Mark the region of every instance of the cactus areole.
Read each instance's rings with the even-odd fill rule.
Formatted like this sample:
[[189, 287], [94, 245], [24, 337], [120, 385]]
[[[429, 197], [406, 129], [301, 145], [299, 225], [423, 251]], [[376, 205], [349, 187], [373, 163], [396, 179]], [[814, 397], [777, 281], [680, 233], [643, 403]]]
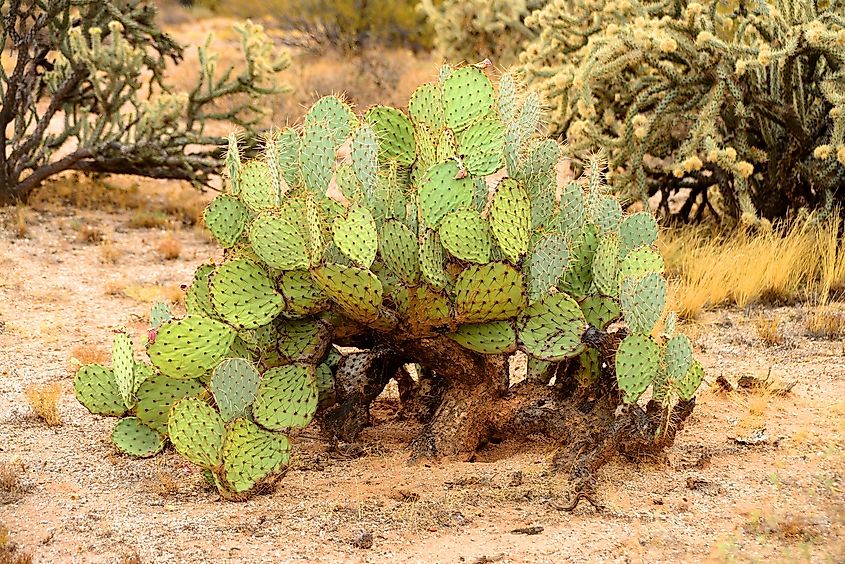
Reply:
[[[146, 456], [159, 451], [165, 437], [229, 498], [239, 499], [279, 476], [290, 456], [291, 432], [316, 420], [331, 441], [353, 441], [369, 420], [369, 406], [392, 377], [398, 381], [404, 411], [425, 424], [410, 446], [412, 459], [439, 457], [467, 459], [492, 436], [516, 440], [539, 434], [561, 442], [553, 467], [572, 469], [577, 500], [591, 497], [592, 474], [613, 454], [655, 452], [668, 446], [692, 409], [703, 372], [686, 337], [675, 333], [675, 316], [667, 311], [663, 261], [654, 246], [659, 229], [650, 213], [624, 214], [618, 202], [605, 193], [599, 157], [578, 181], [559, 183], [560, 146], [538, 135], [540, 115], [537, 96], [498, 95], [516, 90], [509, 74], [491, 82], [487, 69], [446, 67], [437, 81], [420, 87], [411, 98], [408, 111], [378, 106], [358, 117], [340, 98], [322, 98], [307, 112], [302, 127], [272, 134], [260, 159], [242, 162], [233, 136], [229, 148], [229, 190], [209, 205], [204, 220], [225, 251], [222, 263], [200, 265], [186, 295], [187, 315], [179, 320], [157, 309], [147, 350], [152, 367], [135, 362], [127, 336], [120, 334], [113, 368], [85, 366], [76, 377], [77, 398], [95, 414], [126, 417], [115, 431], [115, 444], [127, 454]], [[526, 375], [509, 372], [509, 356], [527, 355]]]

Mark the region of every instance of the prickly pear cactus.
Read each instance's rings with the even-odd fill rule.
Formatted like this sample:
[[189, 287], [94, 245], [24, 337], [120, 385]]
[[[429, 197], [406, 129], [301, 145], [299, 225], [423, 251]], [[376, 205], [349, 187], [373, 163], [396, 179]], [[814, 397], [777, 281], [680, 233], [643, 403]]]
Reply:
[[[528, 354], [530, 375], [547, 374], [558, 362], [578, 386], [590, 386], [604, 374], [622, 402], [635, 402], [648, 390], [666, 406], [692, 397], [704, 374], [687, 338], [675, 333], [673, 317], [660, 332], [668, 298], [662, 260], [654, 247], [659, 227], [649, 212], [625, 216], [618, 202], [605, 192], [601, 160], [597, 157], [581, 179], [558, 186], [559, 145], [539, 136], [540, 108], [537, 96], [519, 97], [513, 77], [501, 76], [499, 92], [483, 67], [470, 66], [442, 72], [439, 80], [420, 87], [411, 98], [408, 112], [378, 105], [359, 118], [336, 96], [318, 101], [306, 114], [304, 126], [268, 136], [265, 154], [236, 167], [229, 192], [212, 201], [205, 215], [207, 225], [226, 251], [221, 263], [200, 265], [186, 293], [186, 315], [180, 318], [159, 309], [154, 312], [147, 350], [152, 368], [139, 369], [127, 334], [117, 334], [113, 369], [94, 365], [82, 367], [74, 380], [78, 399], [93, 414], [124, 417], [114, 433], [115, 444], [124, 453], [143, 457], [157, 452], [167, 439], [183, 457], [200, 467], [225, 498], [240, 499], [279, 476], [297, 433], [347, 390], [335, 387], [336, 344], [359, 334], [406, 340], [443, 336], [476, 355]], [[595, 334], [609, 335], [617, 345], [609, 354]], [[349, 156], [338, 162], [341, 146], [349, 147]]]

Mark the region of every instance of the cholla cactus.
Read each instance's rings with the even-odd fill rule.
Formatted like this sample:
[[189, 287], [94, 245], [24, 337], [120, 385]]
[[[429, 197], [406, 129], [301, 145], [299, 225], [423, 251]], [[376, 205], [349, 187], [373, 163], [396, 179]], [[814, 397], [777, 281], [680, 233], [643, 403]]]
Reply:
[[435, 32], [435, 46], [440, 53], [449, 60], [477, 61], [488, 58], [505, 65], [515, 62], [518, 55], [537, 34], [534, 30], [525, 25], [525, 20], [533, 12], [547, 5], [550, 0], [447, 0], [435, 3], [431, 0], [423, 0], [418, 7], [425, 15]]
[[[291, 64], [288, 54], [278, 52], [260, 26], [248, 22], [235, 28], [241, 37], [243, 69], [217, 69], [217, 56], [205, 45], [199, 49], [200, 72], [191, 91], [179, 91], [165, 80], [165, 61], [180, 62], [183, 49], [155, 25], [155, 9], [143, 0], [117, 3], [77, 0], [11, 2], [0, 37], [0, 49], [15, 51], [14, 59], [20, 62], [14, 69], [0, 68], [4, 96], [0, 104], [0, 129], [8, 131], [0, 157], [0, 204], [24, 199], [45, 179], [64, 170], [128, 173], [160, 178], [178, 178], [205, 185], [221, 166], [218, 147], [225, 139], [205, 132], [211, 122], [234, 124], [253, 134], [263, 113], [261, 97], [287, 91], [277, 83], [277, 74]], [[221, 100], [234, 101], [221, 110]], [[63, 127], [53, 127], [59, 117]]]
[[[235, 137], [230, 138], [227, 161], [232, 182], [205, 210], [205, 223], [226, 252], [224, 262], [200, 266], [186, 294], [187, 317], [162, 321], [147, 349], [155, 373], [134, 393], [136, 380], [114, 360], [113, 377], [97, 366], [82, 368], [76, 389], [91, 390], [90, 372], [117, 382], [95, 386], [109, 399], [95, 402], [80, 393], [80, 400], [96, 413], [124, 412], [137, 402], [138, 424], [145, 424], [140, 393], [147, 381], [170, 383], [160, 413], [169, 413], [166, 430], [176, 450], [203, 469], [224, 495], [238, 497], [275, 475], [288, 459], [290, 431], [308, 424], [320, 408], [323, 430], [334, 439], [352, 441], [368, 419], [367, 407], [405, 363], [415, 363], [450, 383], [415, 450], [418, 455], [470, 455], [490, 431], [595, 437], [598, 424], [628, 451], [650, 451], [671, 443], [678, 425], [691, 410], [703, 372], [686, 337], [675, 334], [672, 321], [662, 334], [656, 328], [665, 314], [667, 288], [661, 258], [654, 246], [659, 228], [649, 212], [625, 216], [618, 202], [604, 191], [604, 157], [595, 155], [581, 182], [558, 185], [559, 145], [536, 134], [541, 120], [537, 95], [521, 98], [511, 75], [501, 76], [498, 93], [482, 68], [443, 69], [439, 82], [421, 85], [409, 100], [409, 113], [379, 105], [358, 116], [338, 97], [325, 97], [308, 109], [301, 128], [289, 128], [268, 137], [263, 157], [241, 161]], [[507, 358], [519, 351], [529, 356], [529, 379], [510, 387]], [[636, 403], [649, 388], [654, 396], [647, 413]], [[340, 356], [331, 345], [354, 346], [364, 350]], [[173, 382], [209, 387], [206, 393], [179, 386], [177, 399]], [[599, 462], [582, 461], [581, 479]], [[555, 407], [547, 412], [536, 407], [543, 396]], [[616, 417], [630, 418], [630, 422], [607, 424]]]
[[845, 172], [845, 34], [844, 3], [840, 0], [821, 4], [808, 0], [781, 0], [774, 2], [662, 2], [642, 4], [625, 0], [600, 0], [583, 3], [551, 3], [526, 23], [543, 31], [521, 56], [528, 76], [554, 107], [552, 118], [555, 129], [566, 134], [576, 151], [599, 145], [610, 149], [610, 184], [625, 199], [645, 198], [660, 191], [664, 213], [669, 214], [669, 196], [687, 188], [691, 194], [678, 212], [685, 219], [700, 216], [718, 196], [728, 217], [754, 223], [759, 215], [773, 219], [801, 206], [829, 208], [835, 199], [842, 200]]

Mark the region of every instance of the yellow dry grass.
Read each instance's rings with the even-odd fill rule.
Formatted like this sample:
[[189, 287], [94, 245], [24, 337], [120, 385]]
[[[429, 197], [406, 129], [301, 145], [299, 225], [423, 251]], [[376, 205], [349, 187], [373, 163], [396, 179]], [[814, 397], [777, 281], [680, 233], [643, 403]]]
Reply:
[[845, 333], [845, 312], [838, 312], [829, 306], [815, 306], [807, 315], [805, 321], [805, 325], [808, 335], [812, 337], [830, 340], [836, 339]]
[[837, 213], [834, 218], [817, 224], [807, 223], [755, 233], [738, 230], [729, 234], [713, 233], [703, 226], [665, 232], [658, 242], [666, 261], [667, 273], [672, 281], [672, 306], [682, 318], [694, 318], [704, 309], [727, 305], [745, 306], [761, 302], [780, 302], [806, 299], [825, 304], [835, 295], [845, 290], [845, 241], [837, 237], [841, 226]]
[[777, 316], [775, 317], [761, 317], [754, 319], [753, 323], [758, 336], [766, 346], [773, 346], [783, 344], [785, 340], [781, 332], [780, 328], [782, 321], [781, 317]]
[[174, 260], [179, 258], [182, 248], [180, 241], [172, 232], [170, 232], [160, 240], [157, 247], [159, 254], [166, 260]]
[[62, 420], [58, 410], [58, 402], [61, 396], [62, 391], [59, 383], [54, 382], [46, 384], [35, 384], [26, 388], [25, 393], [28, 402], [34, 414], [48, 426], [53, 427], [62, 425]]

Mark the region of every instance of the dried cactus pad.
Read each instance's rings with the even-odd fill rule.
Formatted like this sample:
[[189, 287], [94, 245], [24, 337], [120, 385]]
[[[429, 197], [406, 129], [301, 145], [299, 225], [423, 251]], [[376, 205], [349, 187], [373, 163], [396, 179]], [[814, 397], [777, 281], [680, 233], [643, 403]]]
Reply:
[[97, 364], [89, 364], [79, 368], [74, 379], [74, 387], [76, 399], [93, 414], [112, 416], [122, 416], [127, 410], [114, 378], [112, 370]]
[[235, 336], [234, 329], [218, 321], [198, 316], [188, 316], [183, 319], [171, 321], [162, 325], [154, 342], [148, 346], [147, 352], [153, 365], [163, 374], [172, 378], [191, 379], [200, 377], [216, 365], [224, 356], [231, 346]]
[[364, 322], [373, 321], [377, 318], [383, 297], [383, 287], [381, 281], [369, 270], [337, 264], [327, 264], [312, 270], [312, 276], [317, 284], [342, 310], [355, 320]]
[[248, 211], [240, 199], [226, 194], [220, 194], [205, 208], [203, 215], [205, 224], [222, 247], [230, 248], [239, 240], [245, 228], [248, 217]]
[[170, 409], [175, 402], [185, 397], [198, 395], [203, 389], [202, 385], [196, 380], [175, 379], [162, 375], [153, 375], [141, 384], [137, 393], [136, 415], [141, 422], [160, 433], [166, 434]]
[[649, 336], [635, 333], [628, 336], [620, 343], [616, 355], [616, 374], [619, 388], [623, 393], [625, 403], [634, 403], [658, 375], [660, 359], [660, 349], [656, 342]]
[[564, 293], [547, 296], [526, 308], [522, 313], [517, 323], [519, 339], [526, 352], [541, 360], [559, 361], [578, 355], [582, 350], [581, 337], [588, 326], [578, 303]]
[[246, 414], [256, 395], [260, 376], [258, 372], [249, 361], [242, 358], [225, 359], [213, 370], [210, 387], [221, 416], [226, 422]]
[[195, 464], [204, 468], [211, 469], [217, 467], [221, 461], [223, 443], [226, 431], [224, 421], [217, 411], [201, 400], [194, 398], [185, 398], [175, 403], [171, 410], [168, 425], [169, 438], [177, 452]]
[[125, 417], [117, 422], [112, 432], [112, 440], [115, 445], [122, 453], [137, 457], [149, 457], [161, 451], [164, 445], [164, 439], [159, 433], [143, 423], [137, 417]]
[[274, 368], [265, 373], [260, 381], [257, 396], [252, 409], [255, 421], [266, 429], [277, 430], [305, 427], [311, 420], [316, 412], [318, 397], [316, 374], [313, 365], [296, 364]]
[[263, 478], [289, 462], [290, 445], [286, 436], [266, 431], [246, 419], [236, 419], [229, 427], [223, 447], [223, 467], [225, 479], [231, 490], [237, 493], [247, 491]]
[[515, 316], [525, 306], [525, 297], [523, 275], [505, 263], [491, 263], [484, 265], [471, 265], [460, 273], [454, 287], [454, 301], [458, 318], [463, 323], [482, 323], [490, 321], [505, 320]]
[[484, 354], [498, 354], [516, 351], [516, 334], [510, 322], [506, 321], [495, 321], [490, 323], [472, 324], [464, 324], [455, 332], [447, 335], [452, 339], [467, 349]]
[[220, 265], [211, 277], [210, 286], [212, 303], [216, 312], [229, 324], [242, 329], [253, 329], [269, 323], [285, 308], [284, 298], [276, 291], [274, 282], [260, 266], [246, 259], [236, 259]]

